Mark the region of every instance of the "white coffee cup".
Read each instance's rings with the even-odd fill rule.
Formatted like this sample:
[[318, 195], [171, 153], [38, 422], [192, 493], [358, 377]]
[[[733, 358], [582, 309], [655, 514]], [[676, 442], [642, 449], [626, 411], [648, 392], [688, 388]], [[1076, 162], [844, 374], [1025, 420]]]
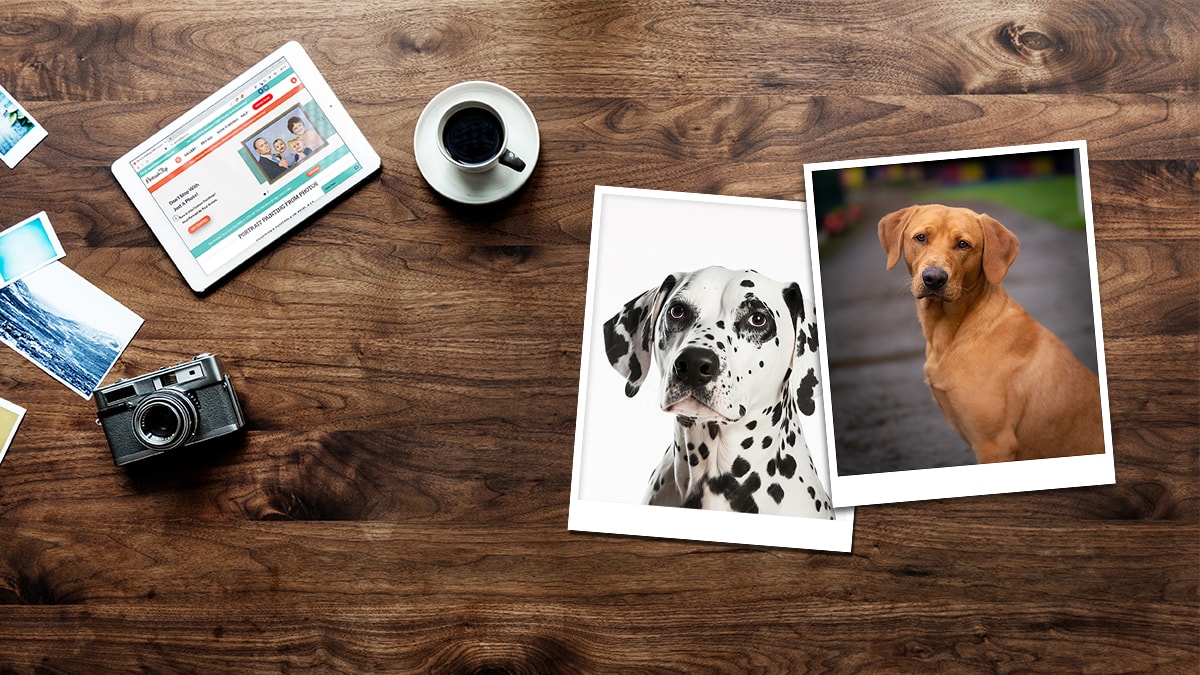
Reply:
[[437, 128], [437, 141], [439, 149], [448, 162], [465, 172], [478, 173], [489, 171], [499, 164], [518, 172], [523, 171], [526, 165], [523, 160], [507, 148], [507, 129], [502, 117], [494, 107], [480, 100], [465, 100], [452, 106], [441, 116]]

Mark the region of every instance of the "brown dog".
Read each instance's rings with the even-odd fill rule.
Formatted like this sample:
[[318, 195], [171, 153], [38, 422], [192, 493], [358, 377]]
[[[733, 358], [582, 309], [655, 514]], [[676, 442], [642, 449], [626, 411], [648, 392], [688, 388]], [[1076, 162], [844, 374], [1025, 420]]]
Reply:
[[1018, 238], [994, 218], [967, 209], [933, 205], [914, 205], [889, 214], [879, 222], [878, 233], [891, 270], [902, 255], [912, 278], [911, 288], [926, 341], [925, 380], [949, 424], [971, 445], [981, 463], [1103, 453], [1104, 444], [1098, 376], [1081, 363], [1057, 337], [1035, 320], [1000, 286], [1019, 250]]

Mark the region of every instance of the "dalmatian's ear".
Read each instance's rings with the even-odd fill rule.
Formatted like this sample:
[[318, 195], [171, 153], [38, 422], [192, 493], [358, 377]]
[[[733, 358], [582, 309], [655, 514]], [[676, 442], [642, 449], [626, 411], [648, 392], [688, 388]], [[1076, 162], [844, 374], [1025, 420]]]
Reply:
[[621, 311], [604, 323], [603, 330], [606, 354], [610, 363], [626, 380], [625, 394], [630, 398], [636, 394], [649, 371], [651, 363], [651, 342], [654, 329], [665, 298], [676, 285], [682, 274], [673, 274], [667, 276], [659, 287], [650, 289], [626, 303]]
[[792, 283], [783, 290], [784, 300], [791, 313], [795, 327], [796, 339], [795, 349], [792, 359], [792, 385], [796, 387], [796, 400], [801, 412], [806, 415], [812, 415], [816, 408], [815, 398], [820, 396], [819, 379], [820, 366], [818, 353], [818, 336], [815, 304], [803, 294], [798, 284]]

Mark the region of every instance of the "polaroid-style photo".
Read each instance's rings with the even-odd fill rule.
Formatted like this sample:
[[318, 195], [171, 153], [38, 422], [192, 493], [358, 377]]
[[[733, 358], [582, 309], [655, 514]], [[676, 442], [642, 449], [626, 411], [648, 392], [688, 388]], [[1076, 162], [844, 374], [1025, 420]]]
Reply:
[[5, 230], [0, 232], [0, 289], [5, 286], [65, 256], [65, 252], [45, 212], [41, 212]]
[[0, 314], [5, 320], [0, 323], [0, 340], [84, 398], [88, 400], [143, 323], [141, 318], [61, 263], [56, 262], [0, 290]]
[[39, 143], [47, 136], [47, 132], [4, 88], [0, 86], [0, 159], [10, 168], [14, 167]]
[[0, 462], [2, 462], [7, 451], [26, 412], [23, 408], [0, 397]]
[[805, 179], [820, 324], [828, 443], [835, 506], [849, 506], [1106, 484], [1115, 480], [1086, 148], [1083, 141], [806, 165]]
[[848, 552], [852, 544], [853, 508], [831, 508], [816, 330], [804, 204], [797, 202], [700, 195], [597, 186], [595, 194], [569, 520], [570, 530]]

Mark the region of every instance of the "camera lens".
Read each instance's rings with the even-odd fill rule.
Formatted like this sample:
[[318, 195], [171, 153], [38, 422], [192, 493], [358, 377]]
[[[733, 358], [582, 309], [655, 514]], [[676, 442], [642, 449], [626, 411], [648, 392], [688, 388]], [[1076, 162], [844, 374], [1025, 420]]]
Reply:
[[142, 429], [148, 435], [163, 438], [169, 438], [177, 435], [181, 422], [174, 410], [164, 405], [159, 405], [148, 409], [142, 420]]
[[134, 433], [143, 445], [160, 450], [169, 450], [184, 444], [194, 433], [197, 418], [195, 404], [184, 394], [168, 389], [163, 389], [146, 396], [135, 408], [132, 422]]

